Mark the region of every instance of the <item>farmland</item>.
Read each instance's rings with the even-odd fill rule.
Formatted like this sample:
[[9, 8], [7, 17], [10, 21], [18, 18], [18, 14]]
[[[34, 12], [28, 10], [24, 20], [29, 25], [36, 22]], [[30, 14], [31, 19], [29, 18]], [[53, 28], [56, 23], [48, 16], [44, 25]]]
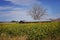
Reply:
[[60, 40], [60, 22], [40, 22], [38, 23], [0, 23], [0, 40]]

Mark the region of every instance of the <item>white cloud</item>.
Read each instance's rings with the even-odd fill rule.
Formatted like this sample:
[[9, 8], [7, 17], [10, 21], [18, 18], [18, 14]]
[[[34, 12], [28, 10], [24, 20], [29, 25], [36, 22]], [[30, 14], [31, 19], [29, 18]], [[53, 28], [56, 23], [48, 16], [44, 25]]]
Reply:
[[28, 16], [27, 15], [27, 11], [29, 10], [22, 8], [13, 8], [12, 11], [6, 12], [0, 12], [0, 18], [6, 19], [4, 18], [11, 20], [27, 20], [31, 18]]
[[[13, 7], [5, 6], [0, 6], [0, 17], [1, 17], [6, 14], [9, 12], [5, 9], [13, 9]], [[6, 10], [6, 12], [1, 11], [3, 10]]]
[[0, 10], [11, 9], [14, 7], [6, 6], [0, 6]]
[[9, 1], [15, 4], [22, 5], [31, 5], [37, 2], [37, 0], [7, 0], [5, 1]]

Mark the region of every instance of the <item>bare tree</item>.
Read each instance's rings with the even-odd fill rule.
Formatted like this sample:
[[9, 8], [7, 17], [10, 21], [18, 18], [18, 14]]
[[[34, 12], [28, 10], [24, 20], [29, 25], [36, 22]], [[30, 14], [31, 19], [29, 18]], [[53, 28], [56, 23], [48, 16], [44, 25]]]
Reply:
[[60, 18], [52, 19], [51, 18], [48, 20], [55, 21], [60, 21]]
[[46, 12], [46, 8], [45, 10], [42, 6], [38, 5], [34, 5], [33, 7], [32, 5], [32, 8], [29, 13], [30, 16], [35, 20], [40, 20], [42, 16], [44, 16]]

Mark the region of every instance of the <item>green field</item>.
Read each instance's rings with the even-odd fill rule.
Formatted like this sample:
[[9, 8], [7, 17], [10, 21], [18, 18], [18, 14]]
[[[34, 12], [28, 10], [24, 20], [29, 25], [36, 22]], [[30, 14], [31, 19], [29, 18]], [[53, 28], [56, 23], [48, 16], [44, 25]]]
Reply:
[[[56, 40], [60, 40], [60, 22], [42, 22], [38, 23], [0, 23], [0, 40]], [[19, 39], [19, 38], [20, 38], [21, 39]]]

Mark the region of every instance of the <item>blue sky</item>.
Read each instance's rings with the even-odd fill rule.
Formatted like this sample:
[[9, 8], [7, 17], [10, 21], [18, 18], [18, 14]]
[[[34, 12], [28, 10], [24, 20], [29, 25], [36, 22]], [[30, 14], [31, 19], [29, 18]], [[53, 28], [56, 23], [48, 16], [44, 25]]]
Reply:
[[29, 20], [27, 21], [32, 20], [33, 20], [31, 16], [28, 15], [28, 11], [31, 9], [32, 5], [36, 4], [36, 3], [43, 6], [43, 7], [47, 8], [47, 15], [41, 19], [44, 20], [51, 18], [60, 18], [60, 0], [0, 0], [0, 21], [5, 21], [18, 20], [16, 21], [23, 20]]

